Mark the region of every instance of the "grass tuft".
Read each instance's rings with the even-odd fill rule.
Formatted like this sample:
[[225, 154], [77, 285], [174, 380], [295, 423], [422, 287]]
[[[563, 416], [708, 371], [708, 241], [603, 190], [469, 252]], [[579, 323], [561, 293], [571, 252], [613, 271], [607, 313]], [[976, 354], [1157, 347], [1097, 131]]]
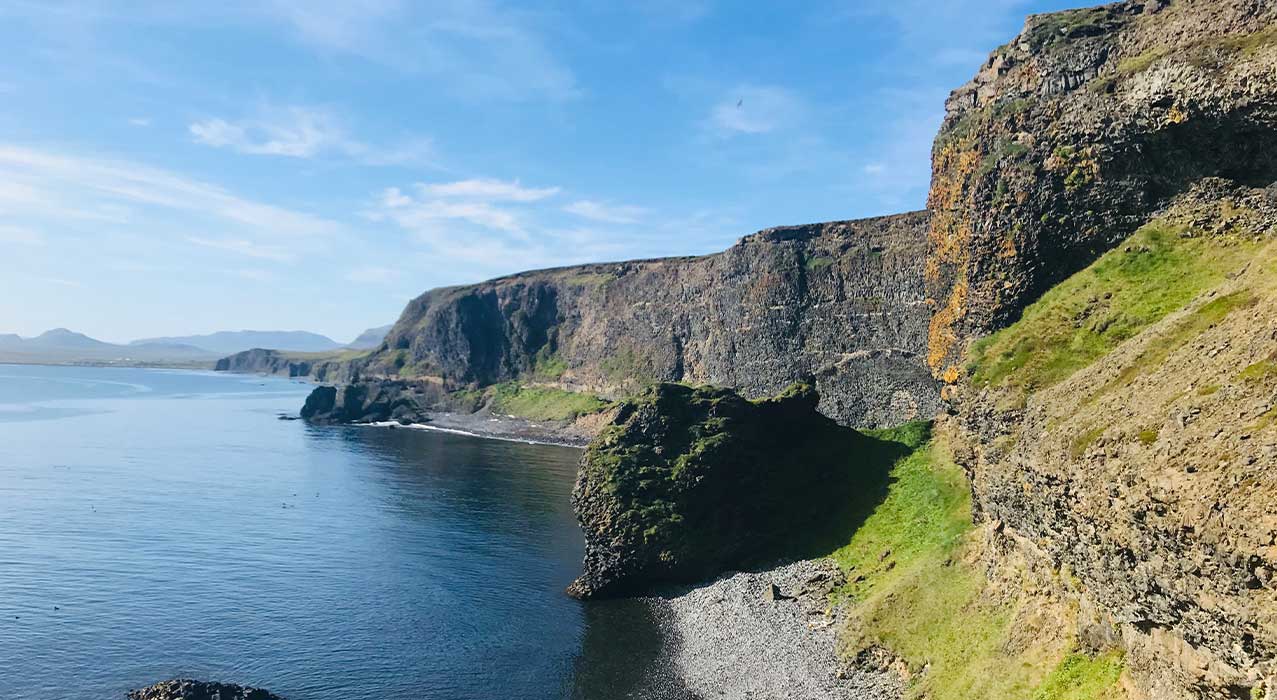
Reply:
[[1033, 700], [1105, 700], [1125, 697], [1120, 693], [1118, 682], [1124, 667], [1124, 658], [1121, 652], [1111, 651], [1094, 657], [1081, 653], [1070, 654], [1052, 671], [1033, 696]]

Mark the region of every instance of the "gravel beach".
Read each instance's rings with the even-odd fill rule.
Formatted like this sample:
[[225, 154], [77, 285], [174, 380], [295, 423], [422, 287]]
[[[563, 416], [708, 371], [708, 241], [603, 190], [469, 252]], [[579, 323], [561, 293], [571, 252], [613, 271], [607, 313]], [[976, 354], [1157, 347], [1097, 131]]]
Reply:
[[676, 671], [693, 697], [716, 699], [894, 700], [902, 696], [902, 684], [893, 673], [849, 667], [838, 659], [835, 649], [836, 616], [827, 614], [826, 595], [839, 575], [838, 568], [826, 560], [811, 560], [792, 563], [765, 571], [728, 574], [707, 585], [670, 591], [655, 600], [672, 647]]

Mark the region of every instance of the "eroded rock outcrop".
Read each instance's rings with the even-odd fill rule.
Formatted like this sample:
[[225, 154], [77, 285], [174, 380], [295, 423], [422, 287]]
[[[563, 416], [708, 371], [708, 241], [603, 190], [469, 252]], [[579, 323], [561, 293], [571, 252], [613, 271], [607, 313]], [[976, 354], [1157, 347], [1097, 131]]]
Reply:
[[1175, 196], [1203, 177], [1218, 176], [1261, 187], [1277, 179], [1277, 60], [1277, 6], [1265, 0], [1134, 0], [1097, 7], [1030, 17], [1019, 37], [994, 52], [974, 80], [950, 95], [945, 122], [933, 148], [933, 177], [928, 206], [932, 213], [927, 279], [936, 312], [931, 321], [929, 363], [938, 375], [955, 382], [961, 374], [965, 339], [1007, 325], [1032, 300], [1130, 234]]
[[142, 689], [130, 691], [128, 695], [129, 700], [283, 700], [280, 697], [263, 689], [215, 682], [207, 682], [188, 679], [167, 680]]
[[862, 495], [882, 485], [866, 457], [876, 446], [873, 439], [839, 425], [815, 411], [819, 398], [810, 384], [799, 383], [774, 398], [752, 402], [730, 390], [660, 383], [623, 404], [613, 420], [591, 443], [582, 459], [572, 502], [587, 539], [584, 572], [568, 590], [574, 596], [584, 598], [632, 593], [659, 583], [704, 581], [725, 570], [774, 561], [777, 557], [801, 555], [804, 546], [839, 528], [854, 527], [854, 519], [837, 517]]
[[436, 389], [432, 391], [430, 385], [390, 380], [379, 380], [332, 386], [322, 386], [315, 388], [307, 398], [300, 412], [301, 418], [316, 423], [362, 423], [392, 421], [407, 423], [418, 422], [441, 398], [441, 392]]

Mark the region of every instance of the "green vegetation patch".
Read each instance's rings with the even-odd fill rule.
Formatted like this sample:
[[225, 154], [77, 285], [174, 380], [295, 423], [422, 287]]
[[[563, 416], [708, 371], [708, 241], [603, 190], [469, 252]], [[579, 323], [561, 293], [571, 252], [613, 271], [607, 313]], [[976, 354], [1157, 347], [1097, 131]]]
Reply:
[[579, 416], [596, 413], [607, 408], [609, 403], [592, 395], [545, 387], [525, 386], [515, 383], [507, 383], [493, 387], [490, 408], [493, 413], [515, 416], [531, 420], [546, 421], [556, 421], [571, 420]]
[[619, 383], [633, 383], [644, 384], [652, 382], [651, 360], [633, 349], [625, 348], [617, 351], [602, 359], [599, 364], [601, 371], [608, 380]]
[[548, 344], [534, 355], [532, 363], [532, 376], [536, 379], [542, 381], [550, 381], [559, 379], [567, 371], [568, 366], [565, 360], [550, 350]]
[[[1202, 292], [1217, 285], [1247, 260], [1256, 247], [1254, 240], [1223, 236], [1190, 235], [1188, 230], [1153, 221], [1086, 268], [1063, 281], [1026, 309], [1018, 322], [973, 344], [968, 368], [976, 385], [1001, 386], [1030, 392], [1053, 385], [1096, 361], [1142, 330], [1189, 303]], [[1204, 321], [1226, 312], [1233, 299], [1205, 310]], [[1186, 331], [1200, 331], [1200, 324], [1194, 322]], [[1183, 343], [1185, 337], [1167, 339]]]
[[1277, 353], [1273, 353], [1263, 360], [1252, 364], [1248, 366], [1238, 375], [1238, 379], [1243, 382], [1250, 384], [1259, 383], [1270, 383], [1277, 379]]
[[1033, 695], [1033, 700], [1106, 700], [1124, 697], [1117, 683], [1124, 668], [1124, 655], [1118, 651], [1113, 651], [1092, 657], [1082, 653], [1071, 653], [1054, 669]]
[[891, 578], [870, 574], [890, 570], [904, 570], [919, 559], [952, 550], [963, 533], [971, 529], [970, 496], [966, 478], [961, 469], [938, 456], [930, 441], [930, 428], [927, 422], [913, 422], [892, 430], [867, 432], [872, 436], [899, 446], [899, 450], [908, 455], [888, 467], [890, 483], [885, 500], [875, 507], [847, 544], [835, 551], [832, 556], [843, 568], [856, 574], [841, 595], [854, 600], [862, 600]]
[[851, 605], [848, 625], [840, 637], [841, 652], [850, 656], [872, 647], [883, 647], [904, 660], [912, 674], [906, 697], [936, 700], [986, 700], [990, 698], [1024, 698], [1058, 700], [1121, 697], [1117, 678], [1122, 668], [1120, 655], [1108, 654], [1093, 658], [1073, 652], [1074, 642], [1057, 629], [1043, 630], [1041, 636], [1020, 649], [1011, 641], [1022, 621], [1017, 620], [1018, 605], [985, 595], [987, 580], [983, 569], [971, 561], [971, 493], [964, 472], [952, 462], [942, 441], [932, 441], [924, 424], [910, 424], [894, 431], [876, 431], [874, 437], [897, 443], [906, 453], [890, 467], [887, 494], [844, 546], [831, 555], [848, 573], [849, 583], [835, 596]]
[[832, 257], [824, 256], [816, 256], [807, 259], [805, 265], [808, 270], [812, 271], [816, 271], [824, 269], [832, 265], [835, 261]]
[[1112, 379], [1103, 385], [1089, 397], [1088, 401], [1094, 401], [1114, 389], [1128, 386], [1138, 377], [1160, 366], [1171, 353], [1222, 320], [1235, 309], [1249, 307], [1259, 300], [1253, 293], [1244, 290], [1219, 297], [1197, 308], [1194, 312], [1183, 318], [1164, 334], [1152, 342]]
[[1123, 17], [1106, 6], [1056, 12], [1036, 17], [1027, 31], [1027, 39], [1033, 51], [1053, 48], [1077, 38], [1107, 34], [1121, 27], [1126, 22]]

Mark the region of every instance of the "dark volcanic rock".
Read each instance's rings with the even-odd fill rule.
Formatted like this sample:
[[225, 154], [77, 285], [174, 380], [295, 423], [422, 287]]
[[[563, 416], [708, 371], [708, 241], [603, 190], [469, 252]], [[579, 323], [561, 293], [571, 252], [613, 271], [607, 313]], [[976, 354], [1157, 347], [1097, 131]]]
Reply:
[[588, 447], [581, 464], [572, 501], [587, 540], [583, 575], [568, 588], [571, 595], [582, 598], [634, 593], [657, 583], [702, 581], [723, 571], [802, 554], [805, 546], [833, 529], [856, 526], [854, 517], [843, 517], [849, 504], [871, 496], [880, 481], [868, 456], [877, 442], [816, 412], [819, 397], [809, 383], [799, 383], [775, 398], [752, 402], [727, 389], [660, 384], [627, 401], [613, 420]]
[[187, 679], [167, 680], [142, 689], [130, 691], [128, 695], [129, 700], [282, 700], [282, 698], [263, 689], [212, 682], [206, 682]]
[[[410, 302], [382, 345], [370, 355], [335, 367], [317, 364], [310, 373], [321, 381], [346, 382], [351, 377], [426, 380], [449, 390], [476, 388], [513, 380], [530, 380], [615, 399], [661, 380], [733, 387], [748, 398], [770, 396], [803, 377], [815, 376], [823, 413], [849, 426], [884, 426], [934, 414], [939, 406], [939, 387], [924, 363], [930, 310], [924, 301], [927, 213], [919, 212], [890, 217], [771, 229], [747, 237], [724, 253], [694, 258], [676, 258], [587, 265], [523, 273], [468, 286], [432, 290]], [[281, 357], [244, 357], [227, 360], [227, 369], [292, 373], [306, 369]]]
[[360, 382], [338, 386], [320, 386], [313, 390], [306, 400], [300, 414], [301, 418], [316, 423], [349, 423], [395, 421], [408, 423], [421, 421], [424, 415], [439, 398], [439, 392], [427, 384], [390, 380]]
[[336, 354], [315, 353], [309, 356], [268, 349], [253, 349], [237, 353], [220, 359], [214, 365], [215, 371], [267, 374], [289, 377], [309, 377], [319, 381], [341, 382], [351, 380], [350, 365], [337, 359]]

